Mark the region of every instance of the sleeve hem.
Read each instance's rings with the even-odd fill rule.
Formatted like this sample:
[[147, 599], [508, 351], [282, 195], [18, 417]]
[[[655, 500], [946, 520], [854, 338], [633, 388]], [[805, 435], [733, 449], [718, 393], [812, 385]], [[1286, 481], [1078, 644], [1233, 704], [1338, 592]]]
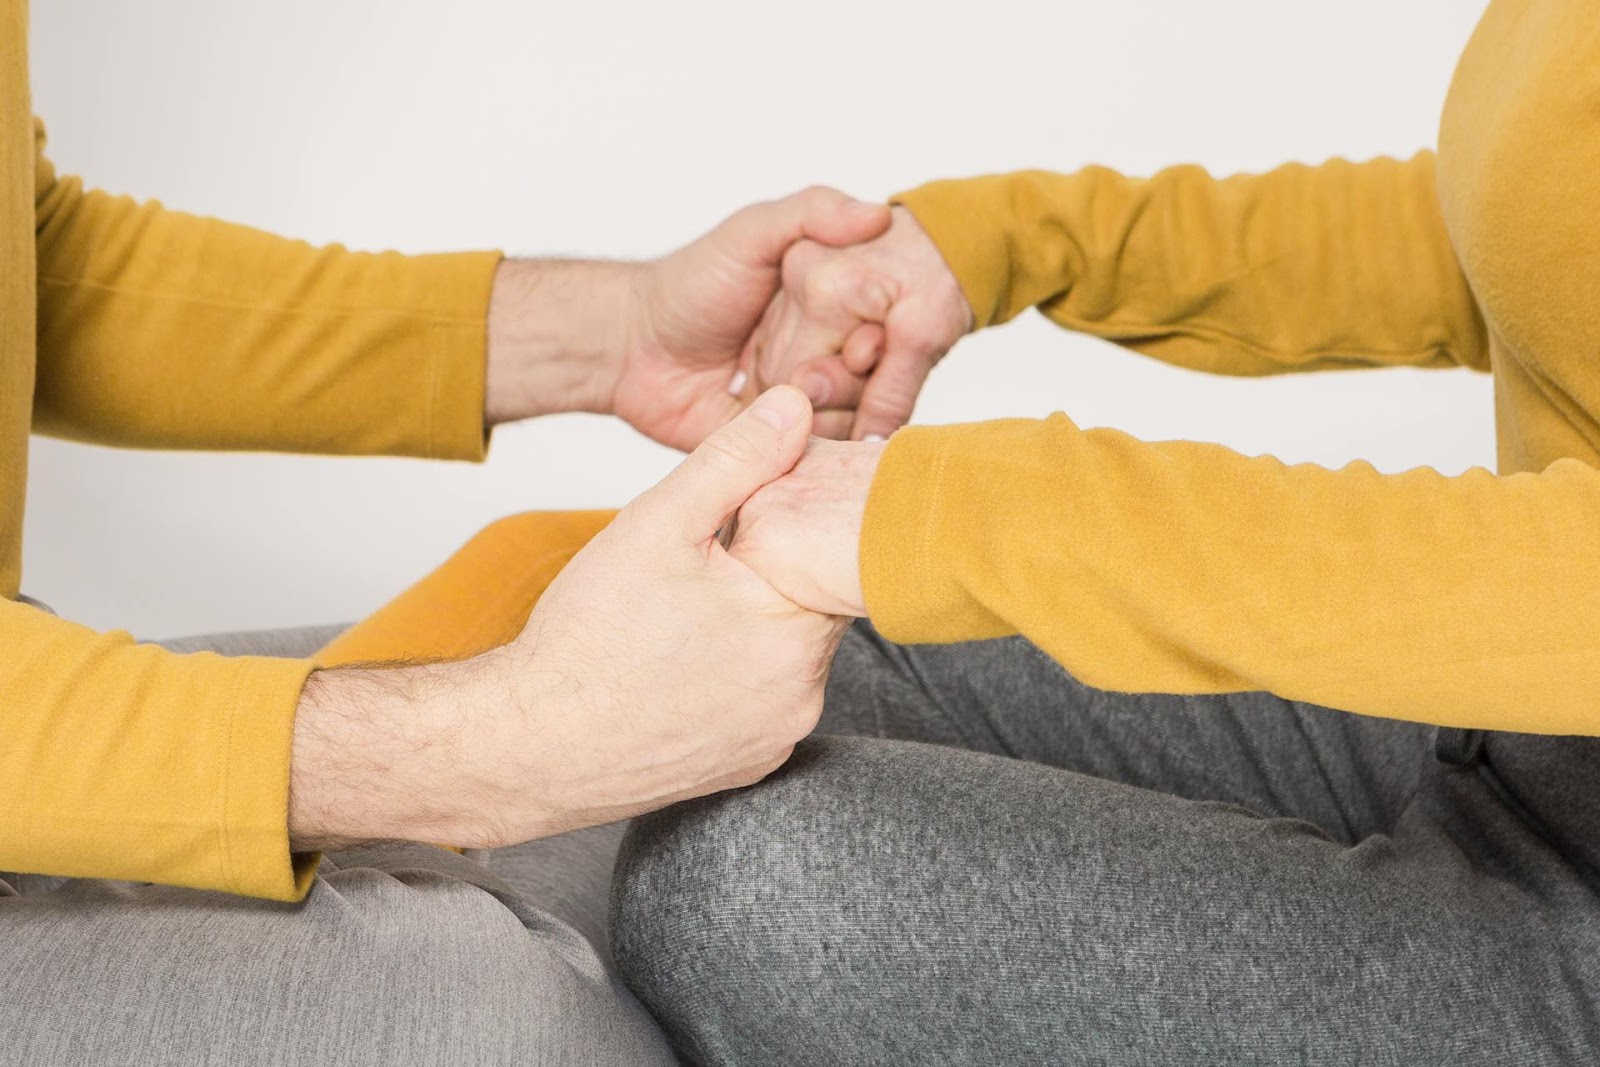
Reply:
[[963, 617], [966, 598], [951, 568], [940, 565], [937, 516], [941, 505], [948, 457], [940, 435], [933, 428], [911, 428], [897, 432], [883, 455], [870, 490], [863, 522], [860, 549], [862, 587], [868, 613], [875, 626], [891, 640], [907, 643], [956, 639], [948, 636]]
[[489, 431], [484, 418], [487, 373], [488, 309], [494, 274], [503, 258], [500, 252], [472, 254], [460, 277], [460, 301], [468, 319], [464, 325], [442, 328], [429, 371], [428, 451], [432, 458], [481, 462], [487, 454]]
[[237, 690], [226, 732], [220, 824], [222, 875], [231, 893], [285, 901], [300, 900], [308, 890], [320, 856], [313, 854], [293, 854], [289, 844], [288, 807], [293, 729], [300, 693], [313, 666], [310, 661], [242, 658], [238, 662]]

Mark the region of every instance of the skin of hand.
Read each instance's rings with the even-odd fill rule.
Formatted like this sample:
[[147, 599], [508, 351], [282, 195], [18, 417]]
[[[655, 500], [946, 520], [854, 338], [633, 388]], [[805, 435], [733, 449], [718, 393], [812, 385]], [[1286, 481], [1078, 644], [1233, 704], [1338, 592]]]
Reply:
[[886, 444], [882, 442], [843, 442], [813, 438], [789, 474], [762, 487], [740, 510], [736, 534], [731, 547], [732, 555], [762, 576], [793, 603], [830, 615], [864, 617], [867, 613], [861, 585], [859, 543], [869, 492]]
[[974, 317], [955, 277], [930, 238], [907, 209], [896, 206], [888, 230], [876, 238], [850, 247], [827, 248], [813, 241], [798, 241], [783, 258], [782, 291], [756, 334], [751, 387], [784, 381], [801, 387], [819, 410], [818, 432], [833, 437], [848, 422], [848, 436], [857, 440], [886, 437], [910, 419], [918, 393], [934, 365], [973, 327]]
[[741, 209], [698, 240], [658, 260], [643, 263], [507, 260], [499, 268], [491, 294], [485, 415], [488, 425], [559, 411], [614, 413], [656, 441], [684, 450], [692, 449], [755, 397], [736, 381], [752, 335], [778, 292], [784, 253], [798, 241], [809, 240], [823, 246], [845, 246], [877, 237], [890, 225], [889, 210], [824, 187], [813, 187], [785, 198]]
[[566, 567], [541, 598], [519, 638], [503, 648], [462, 662], [384, 669], [334, 669], [313, 674], [297, 720], [291, 764], [290, 835], [297, 849], [326, 848], [354, 840], [393, 838], [495, 847], [634, 815], [694, 796], [754, 783], [782, 764], [820, 717], [826, 676], [847, 620], [799, 608], [718, 543], [717, 530], [757, 490], [792, 469], [806, 444], [812, 410], [798, 390], [780, 386], [713, 434], [666, 479], [634, 501]]

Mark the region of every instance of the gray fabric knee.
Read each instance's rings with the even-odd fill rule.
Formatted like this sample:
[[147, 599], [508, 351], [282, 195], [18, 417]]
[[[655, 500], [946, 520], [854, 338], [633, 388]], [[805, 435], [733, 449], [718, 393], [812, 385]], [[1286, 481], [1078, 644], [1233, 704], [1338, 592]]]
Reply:
[[613, 881], [610, 915], [612, 947], [619, 973], [668, 1031], [681, 1052], [698, 1064], [750, 1062], [749, 1055], [784, 1055], [782, 1046], [763, 1049], [721, 1047], [724, 1034], [742, 1032], [747, 1041], [753, 1030], [723, 1016], [760, 1017], [782, 1009], [771, 997], [790, 976], [781, 974], [789, 943], [819, 936], [808, 924], [814, 912], [794, 912], [783, 906], [791, 881], [827, 863], [833, 820], [853, 818], [849, 790], [843, 788], [874, 743], [862, 738], [816, 736], [799, 744], [790, 763], [757, 786], [691, 801], [636, 819], [623, 841]]

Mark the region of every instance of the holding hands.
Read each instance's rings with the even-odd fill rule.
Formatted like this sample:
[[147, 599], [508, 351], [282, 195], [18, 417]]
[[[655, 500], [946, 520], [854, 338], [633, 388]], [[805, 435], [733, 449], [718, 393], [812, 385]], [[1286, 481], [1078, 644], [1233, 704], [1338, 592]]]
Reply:
[[959, 284], [930, 238], [906, 208], [894, 207], [888, 229], [866, 242], [831, 248], [806, 239], [794, 243], [783, 257], [782, 287], [753, 336], [747, 356], [750, 390], [781, 381], [801, 387], [817, 408], [814, 437], [794, 468], [784, 477], [763, 486], [742, 508], [732, 552], [796, 605], [829, 615], [863, 617], [867, 614], [860, 578], [859, 544], [869, 492], [888, 436], [910, 419], [919, 391], [936, 362], [973, 326], [973, 317]]
[[[807, 443], [812, 411], [799, 391], [780, 387], [714, 433], [669, 476], [630, 504], [568, 564], [539, 600], [521, 635], [506, 646], [467, 660], [392, 669], [319, 671], [308, 685], [296, 723], [289, 823], [298, 849], [380, 838], [435, 840], [480, 847], [496, 847], [626, 817], [710, 792], [751, 784], [780, 766], [821, 715], [825, 680], [847, 620], [799, 604], [718, 543], [717, 532], [746, 499], [792, 470]], [[776, 562], [789, 549], [775, 522], [763, 519], [754, 544], [770, 544], [761, 559]], [[791, 566], [788, 580], [800, 589], [803, 580]]]
[[958, 283], [930, 238], [907, 209], [895, 206], [887, 231], [849, 247], [830, 247], [805, 239], [789, 248], [783, 259], [782, 288], [751, 342], [751, 384], [754, 389], [783, 382], [800, 386], [819, 410], [819, 434], [854, 439], [885, 438], [910, 419], [916, 398], [931, 369], [972, 326], [974, 318]]
[[[494, 847], [622, 818], [698, 795], [753, 783], [780, 766], [818, 721], [831, 660], [850, 617], [865, 615], [857, 548], [868, 494], [887, 436], [907, 420], [926, 374], [973, 321], [960, 289], [930, 240], [907, 211], [857, 202], [831, 189], [817, 188], [745, 209], [687, 247], [649, 264], [504, 261], [491, 296], [485, 420], [489, 425], [553, 411], [612, 412], [662, 443], [693, 451], [671, 475], [629, 505], [565, 567], [539, 600], [520, 636], [502, 648], [463, 661], [392, 668], [320, 670], [305, 687], [296, 721], [289, 817], [295, 847], [316, 848], [379, 837]], [[740, 521], [729, 549], [717, 534], [735, 514]], [[813, 432], [856, 438], [851, 443], [810, 436]]]

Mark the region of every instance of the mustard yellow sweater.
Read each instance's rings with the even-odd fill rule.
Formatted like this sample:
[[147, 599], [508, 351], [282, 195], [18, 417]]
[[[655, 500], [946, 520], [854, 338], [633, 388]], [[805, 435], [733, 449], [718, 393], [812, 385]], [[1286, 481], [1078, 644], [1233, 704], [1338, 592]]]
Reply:
[[497, 255], [407, 257], [326, 250], [85, 190], [76, 180], [58, 176], [43, 156], [43, 132], [31, 119], [26, 57], [26, 11], [22, 0], [0, 0], [0, 777], [8, 795], [0, 810], [0, 869], [158, 881], [285, 899], [303, 891], [310, 864], [292, 862], [287, 839], [288, 758], [294, 710], [309, 664], [295, 661], [170, 655], [117, 633], [102, 635], [9, 599], [18, 592], [28, 429], [99, 443], [138, 446], [400, 454], [462, 458], [481, 457], [486, 309]]
[[[1218, 182], [1191, 168], [1136, 182], [1099, 169], [1072, 176], [1025, 174], [932, 185], [904, 197], [953, 264], [983, 325], [1037, 305], [1057, 321], [1187, 365], [1233, 374], [1394, 363], [1473, 366], [1496, 374], [1504, 477], [1292, 468], [1193, 443], [1145, 444], [1057, 419], [904, 431], [893, 440], [873, 490], [863, 542], [864, 581], [875, 620], [900, 640], [946, 640], [1025, 632], [1086, 680], [1109, 688], [1204, 691], [1260, 688], [1367, 713], [1518, 730], [1600, 733], [1600, 649], [1590, 616], [1600, 602], [1600, 476], [1587, 466], [1600, 446], [1600, 376], [1585, 367], [1599, 325], [1585, 311], [1600, 280], [1600, 132], [1588, 111], [1600, 88], [1600, 41], [1584, 0], [1496, 0], [1460, 69], [1441, 139], [1438, 188], [1432, 158], [1300, 168]], [[479, 457], [485, 320], [494, 255], [405, 257], [324, 250], [83, 190], [47, 164], [28, 98], [23, 0], [0, 0], [0, 595], [16, 593], [28, 428], [110, 444]], [[289, 855], [286, 826], [289, 738], [305, 662], [167, 655], [0, 598], [0, 869], [141, 879], [288, 899], [303, 891], [309, 868]]]
[[1591, 0], [1494, 0], [1460, 61], [1443, 117], [1438, 156], [1300, 167], [1218, 181], [1189, 166], [1137, 181], [1095, 167], [1072, 176], [1024, 173], [929, 185], [902, 197], [951, 263], [982, 326], [1036, 307], [1055, 321], [1183, 366], [1235, 375], [1383, 365], [1469, 366], [1495, 375], [1500, 471], [1444, 477], [1426, 468], [1386, 477], [1361, 462], [1333, 472], [1190, 442], [1144, 443], [1112, 431], [1082, 431], [1066, 418], [905, 430], [893, 439], [874, 484], [863, 535], [863, 582], [872, 617], [897, 641], [950, 641], [1023, 632], [1087, 682], [1107, 689], [1190, 692], [1257, 690], [1377, 716], [1538, 733], [1600, 734], [1600, 320], [1600, 19]]

